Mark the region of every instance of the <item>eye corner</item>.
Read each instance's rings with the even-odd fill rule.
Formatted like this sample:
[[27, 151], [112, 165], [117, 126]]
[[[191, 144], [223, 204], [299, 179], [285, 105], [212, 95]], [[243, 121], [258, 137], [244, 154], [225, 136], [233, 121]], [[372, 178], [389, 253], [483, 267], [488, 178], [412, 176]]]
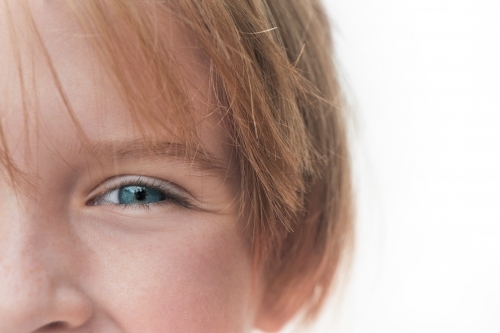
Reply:
[[91, 198], [87, 200], [86, 199], [85, 206], [89, 207], [92, 206], [97, 206], [97, 198], [95, 197], [93, 197]]

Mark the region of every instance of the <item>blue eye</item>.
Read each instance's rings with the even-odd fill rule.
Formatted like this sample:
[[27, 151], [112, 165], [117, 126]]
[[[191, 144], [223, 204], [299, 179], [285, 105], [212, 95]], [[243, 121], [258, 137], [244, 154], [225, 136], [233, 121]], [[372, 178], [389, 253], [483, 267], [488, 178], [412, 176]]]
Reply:
[[166, 200], [166, 195], [161, 191], [157, 189], [149, 187], [143, 186], [133, 186], [123, 186], [117, 189], [118, 200], [118, 204], [128, 205], [133, 204], [148, 204]]
[[105, 193], [91, 200], [88, 204], [93, 206], [106, 205], [113, 205], [125, 207], [142, 207], [147, 208], [151, 205], [158, 204], [176, 204], [186, 208], [191, 208], [191, 203], [184, 191], [171, 183], [157, 179], [146, 177], [137, 177], [131, 178], [131, 176], [122, 178], [122, 182], [108, 188]]

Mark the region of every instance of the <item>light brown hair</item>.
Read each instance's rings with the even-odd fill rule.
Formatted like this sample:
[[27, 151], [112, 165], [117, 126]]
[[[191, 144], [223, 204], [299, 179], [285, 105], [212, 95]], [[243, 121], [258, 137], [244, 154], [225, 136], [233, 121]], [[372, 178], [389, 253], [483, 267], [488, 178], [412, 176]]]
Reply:
[[[167, 115], [176, 122], [176, 134], [196, 150], [203, 146], [197, 139], [191, 112], [193, 108], [186, 93], [187, 83], [183, 81], [167, 39], [162, 38], [162, 29], [168, 29], [173, 24], [162, 19], [166, 13], [175, 18], [175, 25], [189, 32], [200, 51], [200, 62], [206, 61], [213, 95], [209, 99], [214, 112], [219, 112], [234, 151], [240, 182], [239, 209], [248, 223], [247, 229], [253, 245], [254, 264], [261, 269], [265, 286], [263, 303], [268, 313], [285, 321], [299, 309], [303, 308], [310, 319], [316, 315], [330, 290], [340, 264], [351, 251], [353, 234], [353, 204], [348, 146], [346, 135], [346, 119], [338, 76], [333, 60], [333, 48], [330, 26], [319, 0], [210, 0], [206, 1], [178, 0], [172, 1], [66, 0], [79, 23], [88, 33], [97, 53], [113, 77], [140, 129], [152, 125], [160, 131], [166, 126]], [[1, 162], [12, 170], [4, 142]], [[57, 85], [64, 100], [64, 87]], [[68, 112], [72, 114], [71, 105], [67, 103]], [[52, 72], [57, 83], [57, 72]]]

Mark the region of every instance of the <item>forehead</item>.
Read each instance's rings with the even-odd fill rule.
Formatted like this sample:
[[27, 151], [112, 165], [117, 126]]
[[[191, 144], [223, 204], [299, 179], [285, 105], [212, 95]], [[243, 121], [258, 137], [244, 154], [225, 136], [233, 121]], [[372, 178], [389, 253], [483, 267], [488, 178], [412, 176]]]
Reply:
[[[126, 26], [118, 19], [114, 22], [108, 22], [110, 30], [114, 27], [113, 33], [118, 33], [119, 40], [109, 40], [108, 31], [87, 29], [63, 1], [26, 1], [10, 0], [0, 3], [0, 90], [1, 94], [0, 111], [3, 129], [15, 129], [9, 141], [19, 144], [35, 145], [45, 141], [46, 146], [76, 146], [82, 133], [92, 141], [116, 142], [122, 140], [135, 140], [144, 134], [144, 122], [149, 125], [146, 110], [130, 111], [129, 94], [121, 89], [140, 79], [147, 80], [147, 63], [152, 59], [142, 59], [141, 45], [136, 45], [128, 30], [135, 29], [133, 25]], [[156, 85], [141, 88], [149, 94], [146, 98], [150, 102], [162, 94], [169, 95], [161, 105], [163, 122], [159, 132], [164, 136], [161, 140], [169, 140], [169, 133], [175, 132], [178, 121], [171, 109], [181, 104], [176, 97], [192, 104], [193, 124], [197, 124], [196, 131], [207, 150], [214, 156], [223, 157], [226, 152], [220, 147], [221, 137], [217, 115], [210, 107], [210, 90], [208, 76], [208, 62], [202, 51], [198, 48], [185, 30], [181, 28], [167, 10], [156, 11], [158, 20], [147, 27], [155, 39], [162, 39], [162, 48], [148, 50], [151, 57], [168, 56], [174, 60], [176, 68], [181, 75], [185, 96], [173, 96], [180, 83], [174, 86]], [[95, 47], [100, 43], [116, 44], [106, 46], [127, 51], [111, 53], [118, 63], [133, 64], [137, 66], [119, 68], [122, 77], [114, 77], [113, 63], [104, 61]], [[36, 139], [26, 143], [25, 131], [36, 133]], [[120, 81], [127, 81], [126, 85], [120, 85]], [[166, 77], [172, 73], [164, 73]]]

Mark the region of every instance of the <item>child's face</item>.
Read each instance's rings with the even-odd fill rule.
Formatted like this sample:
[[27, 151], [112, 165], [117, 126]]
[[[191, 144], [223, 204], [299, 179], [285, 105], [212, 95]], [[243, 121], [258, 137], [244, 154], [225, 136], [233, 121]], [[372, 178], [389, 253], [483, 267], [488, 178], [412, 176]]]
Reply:
[[[82, 149], [80, 138], [59, 94], [52, 75], [41, 54], [29, 54], [29, 46], [20, 46], [24, 86], [36, 86], [37, 96], [28, 88], [24, 97], [20, 88], [16, 47], [9, 38], [9, 25], [4, 7], [0, 3], [0, 115], [4, 132], [3, 142], [8, 146], [12, 160], [35, 186], [18, 187], [18, 196], [10, 184], [6, 169], [2, 165], [0, 203], [0, 333], [49, 332], [248, 332], [253, 324], [255, 305], [249, 242], [243, 234], [244, 221], [237, 219], [238, 208], [234, 201], [237, 181], [223, 171], [229, 165], [230, 150], [222, 144], [225, 139], [218, 120], [206, 107], [199, 106], [197, 116], [201, 123], [199, 132], [207, 153], [190, 157], [189, 162], [167, 153], [151, 155], [140, 144], [140, 135], [105, 70], [96, 59], [84, 37], [54, 2], [39, 1], [34, 8], [34, 15], [63, 88], [83, 130], [93, 144], [92, 153]], [[194, 54], [179, 47], [187, 68], [192, 68], [190, 79], [201, 92], [208, 92], [205, 67], [197, 66]], [[14, 20], [18, 34], [28, 33], [28, 29]], [[188, 37], [177, 34], [173, 44], [182, 43]], [[17, 17], [16, 0], [10, 3], [13, 17]], [[163, 144], [166, 148], [175, 141], [167, 135]]]

